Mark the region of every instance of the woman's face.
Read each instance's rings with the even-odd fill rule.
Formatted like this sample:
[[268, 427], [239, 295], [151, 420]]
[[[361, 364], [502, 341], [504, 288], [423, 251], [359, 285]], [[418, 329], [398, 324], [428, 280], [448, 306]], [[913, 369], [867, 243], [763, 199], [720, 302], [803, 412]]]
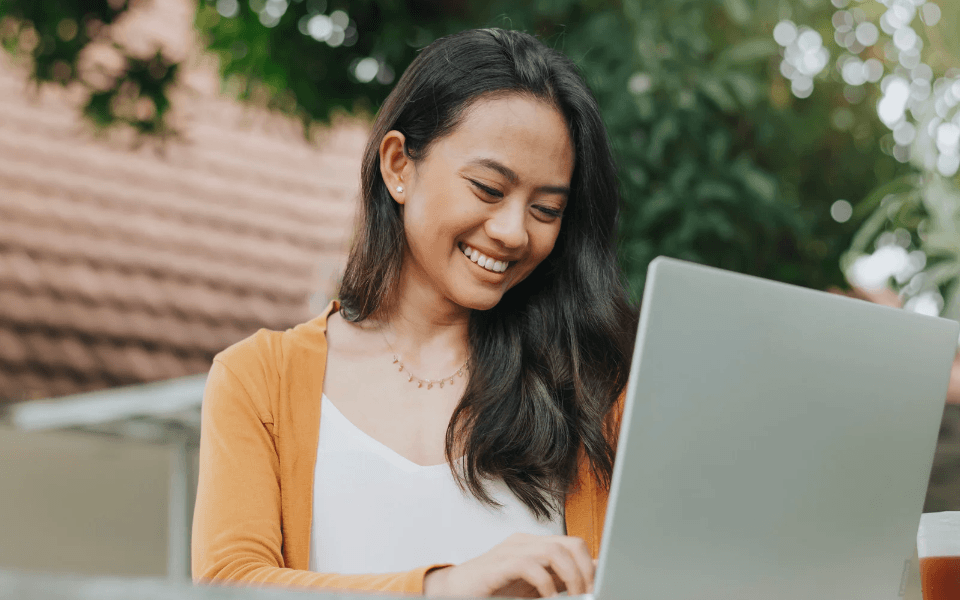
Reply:
[[403, 192], [397, 192], [394, 185], [389, 187], [396, 200], [404, 205], [403, 217], [408, 249], [403, 266], [404, 276], [442, 295], [446, 300], [465, 308], [482, 310], [494, 307], [506, 291], [527, 277], [552, 251], [560, 229], [563, 210], [567, 203], [575, 156], [565, 120], [554, 106], [528, 96], [515, 95], [475, 102], [464, 115], [461, 123], [452, 133], [434, 142], [420, 161], [403, 165]]

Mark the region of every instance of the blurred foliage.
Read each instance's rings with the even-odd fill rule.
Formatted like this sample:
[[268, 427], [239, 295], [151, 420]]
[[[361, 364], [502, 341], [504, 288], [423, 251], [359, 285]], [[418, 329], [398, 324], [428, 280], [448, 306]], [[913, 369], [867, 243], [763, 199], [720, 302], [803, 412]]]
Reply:
[[917, 249], [925, 256], [925, 262], [918, 270], [911, 269], [907, 278], [894, 273], [886, 284], [897, 290], [909, 308], [911, 300], [935, 290], [934, 301], [939, 300], [936, 310], [944, 317], [960, 320], [960, 189], [955, 183], [932, 173], [910, 173], [877, 187], [856, 209], [868, 215], [853, 239], [848, 252], [842, 257], [841, 264], [846, 269], [852, 268], [854, 261], [868, 255], [884, 245], [898, 245], [906, 251]]
[[[836, 82], [825, 82], [830, 93], [803, 100], [793, 98], [778, 71], [779, 51], [770, 34], [777, 21], [818, 0], [674, 0], [667, 2], [600, 0], [464, 0], [199, 0], [195, 23], [207, 48], [218, 54], [225, 91], [242, 99], [291, 114], [302, 120], [307, 132], [339, 111], [371, 115], [418, 50], [439, 36], [470, 27], [494, 26], [526, 30], [568, 54], [581, 67], [598, 98], [617, 155], [625, 204], [621, 228], [621, 261], [633, 292], [639, 297], [648, 261], [661, 254], [817, 288], [844, 284], [839, 261], [858, 225], [857, 219], [841, 224], [830, 218], [830, 205], [839, 198], [861, 199], [878, 183], [902, 175], [905, 168], [880, 150], [879, 131], [865, 122], [846, 130], [834, 124]], [[32, 0], [0, 0], [0, 17], [14, 18], [18, 33], [2, 37], [7, 49], [30, 53], [36, 80], [66, 83], [77, 78], [75, 68], [65, 77], [48, 77], [48, 56], [17, 41], [32, 24], [44, 39], [65, 17], [84, 23], [96, 9], [105, 24], [127, 6], [122, 2], [42, 2], [46, 12], [31, 8]], [[155, 90], [156, 118], [162, 119], [172, 79], [154, 79], [155, 88], [134, 80], [137, 90]], [[58, 57], [69, 65], [76, 65], [81, 42], [76, 40]], [[100, 125], [127, 121], [101, 111]], [[163, 72], [173, 78], [177, 65], [168, 65]], [[122, 78], [105, 91], [120, 90]]]
[[[837, 260], [848, 244], [853, 225], [836, 223], [829, 215], [830, 205], [839, 198], [858, 198], [870, 188], [879, 173], [895, 171], [895, 163], [881, 155], [869, 129], [854, 137], [833, 129], [829, 118], [830, 106], [792, 98], [775, 70], [780, 57], [769, 33], [780, 16], [791, 9], [789, 3], [680, 0], [667, 4], [627, 4], [627, 13], [637, 51], [633, 59], [634, 74], [628, 80], [630, 109], [620, 111], [612, 128], [620, 149], [625, 194], [629, 199], [623, 245], [628, 274], [636, 272], [658, 253], [817, 288], [844, 284]], [[611, 89], [603, 105], [612, 105], [619, 90]]]
[[[960, 125], [959, 96], [947, 100], [946, 88], [960, 89], [960, 3], [951, 0], [934, 2], [938, 19], [932, 26], [929, 18], [921, 19], [922, 10], [901, 12], [909, 17], [901, 26], [916, 34], [918, 53], [904, 61], [903, 52], [894, 42], [889, 20], [885, 28], [880, 21], [885, 12], [899, 8], [892, 2], [853, 2], [842, 0], [809, 4], [797, 16], [797, 22], [816, 30], [826, 39], [841, 40], [837, 25], [845, 19], [859, 24], [875, 23], [880, 38], [870, 47], [843, 48], [838, 42], [830, 46], [840, 57], [820, 78], [837, 84], [813, 91], [812, 100], [834, 106], [834, 121], [843, 120], [847, 129], [875, 128], [879, 133], [881, 151], [901, 162], [898, 176], [879, 179], [854, 209], [855, 220], [860, 224], [847, 252], [841, 257], [841, 267], [853, 276], [856, 263], [886, 246], [896, 247], [901, 257], [918, 250], [926, 259], [920, 264], [896, 268], [896, 261], [880, 283], [897, 291], [907, 307], [924, 296], [932, 298], [940, 315], [960, 321], [960, 175], [955, 167], [942, 173], [937, 160], [947, 149], [942, 138], [938, 141], [937, 128], [952, 121]], [[900, 120], [884, 125], [877, 113], [886, 85], [896, 77], [911, 84], [911, 97]], [[851, 84], [836, 65], [852, 57], [878, 60], [883, 66], [883, 78]], [[893, 132], [902, 127], [900, 138]]]
[[[29, 59], [31, 75], [36, 84], [55, 83], [63, 85], [78, 84], [86, 88], [87, 93], [83, 113], [96, 125], [102, 127], [123, 124], [144, 135], [163, 136], [173, 133], [168, 126], [166, 118], [170, 106], [169, 92], [176, 81], [179, 65], [158, 50], [153, 55], [137, 56], [111, 37], [111, 27], [131, 8], [126, 0], [0, 0], [0, 43], [9, 53]], [[98, 51], [113, 66], [107, 67], [104, 62], [90, 57]]]
[[[456, 13], [443, 11], [440, 3], [423, 0], [357, 1], [329, 3], [325, 0], [295, 0], [291, 3], [263, 0], [242, 1], [226, 0], [200, 0], [196, 20], [197, 29], [204, 35], [208, 48], [218, 55], [226, 89], [242, 100], [255, 102], [296, 115], [308, 126], [315, 121], [325, 122], [337, 111], [372, 115], [388, 94], [398, 73], [416, 57], [416, 51], [441, 35], [463, 28], [456, 25]], [[365, 57], [376, 60], [375, 75], [367, 81], [357, 80], [356, 67]], [[269, 11], [273, 6], [282, 9], [282, 16], [271, 17]]]

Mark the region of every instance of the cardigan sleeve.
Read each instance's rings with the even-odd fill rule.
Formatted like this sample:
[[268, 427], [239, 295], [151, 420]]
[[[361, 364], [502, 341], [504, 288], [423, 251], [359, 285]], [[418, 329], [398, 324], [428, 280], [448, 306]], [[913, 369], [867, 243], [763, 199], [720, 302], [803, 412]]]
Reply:
[[422, 594], [424, 577], [431, 570], [445, 565], [424, 566], [407, 572], [363, 575], [328, 574], [285, 568], [282, 550], [280, 468], [268, 398], [269, 390], [247, 389], [256, 385], [254, 378], [241, 379], [218, 357], [214, 362], [207, 380], [202, 407], [199, 477], [192, 536], [192, 570], [194, 580], [199, 583], [261, 584], [310, 588], [333, 588]]

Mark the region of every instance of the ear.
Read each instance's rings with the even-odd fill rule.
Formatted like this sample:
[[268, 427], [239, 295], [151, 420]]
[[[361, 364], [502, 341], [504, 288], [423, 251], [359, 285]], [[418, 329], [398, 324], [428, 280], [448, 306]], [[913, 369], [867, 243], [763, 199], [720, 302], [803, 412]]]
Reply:
[[398, 204], [404, 204], [407, 193], [407, 183], [403, 179], [412, 169], [412, 160], [404, 153], [405, 135], [395, 130], [391, 130], [384, 136], [379, 147], [380, 169], [383, 180], [390, 194]]

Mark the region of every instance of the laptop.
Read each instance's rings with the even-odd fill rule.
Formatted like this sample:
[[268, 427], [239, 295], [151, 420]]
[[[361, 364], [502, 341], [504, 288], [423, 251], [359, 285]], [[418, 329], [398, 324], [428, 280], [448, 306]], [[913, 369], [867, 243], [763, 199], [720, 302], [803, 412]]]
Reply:
[[897, 600], [903, 593], [930, 473], [960, 326], [957, 322], [661, 257], [649, 266], [593, 595], [598, 600]]

